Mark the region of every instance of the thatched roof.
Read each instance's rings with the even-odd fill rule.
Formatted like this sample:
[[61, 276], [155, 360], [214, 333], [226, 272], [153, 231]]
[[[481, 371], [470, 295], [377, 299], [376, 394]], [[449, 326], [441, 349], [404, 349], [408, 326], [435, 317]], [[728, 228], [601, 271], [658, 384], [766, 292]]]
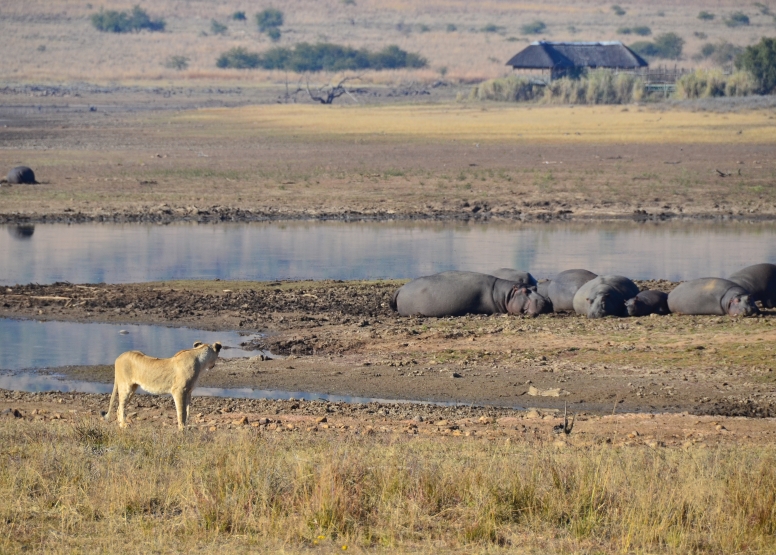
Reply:
[[533, 43], [510, 59], [506, 64], [516, 69], [547, 69], [556, 70], [576, 68], [606, 68], [633, 69], [649, 66], [646, 61], [619, 41], [603, 42], [554, 42], [541, 41]]

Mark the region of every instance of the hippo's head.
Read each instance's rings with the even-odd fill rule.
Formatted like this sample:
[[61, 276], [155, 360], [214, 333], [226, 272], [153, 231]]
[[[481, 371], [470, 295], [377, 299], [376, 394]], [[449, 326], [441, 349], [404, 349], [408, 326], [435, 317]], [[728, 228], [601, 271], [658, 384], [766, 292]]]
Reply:
[[633, 317], [642, 315], [643, 304], [640, 300], [634, 297], [625, 301], [625, 305], [628, 315]]
[[736, 317], [740, 316], [745, 317], [753, 316], [759, 314], [759, 310], [751, 294], [742, 294], [734, 297], [730, 302], [728, 306], [728, 314], [731, 316]]
[[600, 292], [587, 299], [588, 307], [587, 314], [588, 318], [600, 318], [608, 316], [621, 316], [624, 309], [621, 298], [617, 295], [612, 295], [607, 292]]
[[507, 301], [507, 312], [510, 314], [526, 314], [531, 316], [535, 316], [550, 311], [552, 306], [548, 299], [538, 294], [535, 289], [522, 286], [514, 286]]

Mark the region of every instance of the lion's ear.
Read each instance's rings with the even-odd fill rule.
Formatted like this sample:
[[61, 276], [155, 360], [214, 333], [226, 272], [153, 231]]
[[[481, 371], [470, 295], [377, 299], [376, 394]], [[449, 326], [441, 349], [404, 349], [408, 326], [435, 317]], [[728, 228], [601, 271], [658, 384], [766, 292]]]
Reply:
[[221, 351], [222, 346], [220, 342], [215, 342], [213, 345], [217, 353]]
[[195, 341], [193, 345], [194, 348], [196, 348], [203, 345], [204, 344], [200, 341]]

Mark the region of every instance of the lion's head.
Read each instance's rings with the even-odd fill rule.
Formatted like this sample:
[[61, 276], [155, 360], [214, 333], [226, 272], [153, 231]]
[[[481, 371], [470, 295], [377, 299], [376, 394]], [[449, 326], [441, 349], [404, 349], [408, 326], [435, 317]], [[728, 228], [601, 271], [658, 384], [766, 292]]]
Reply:
[[197, 357], [203, 365], [204, 370], [211, 369], [215, 364], [219, 353], [222, 348], [222, 344], [219, 342], [215, 342], [212, 344], [207, 344], [197, 340], [193, 345], [193, 350], [198, 351]]

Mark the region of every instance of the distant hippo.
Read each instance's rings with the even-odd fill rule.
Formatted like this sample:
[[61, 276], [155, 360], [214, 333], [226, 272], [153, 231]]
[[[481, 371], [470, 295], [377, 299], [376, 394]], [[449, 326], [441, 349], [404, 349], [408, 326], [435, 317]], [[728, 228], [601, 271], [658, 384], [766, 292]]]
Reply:
[[573, 301], [574, 296], [580, 287], [589, 281], [597, 277], [597, 275], [587, 270], [581, 269], [571, 269], [562, 272], [555, 276], [550, 282], [547, 287], [547, 292], [555, 312], [568, 311], [574, 311]]
[[762, 303], [763, 307], [772, 308], [776, 307], [776, 265], [767, 263], [762, 263], [749, 266], [731, 275], [728, 279], [747, 290], [752, 296], [753, 302], [758, 300]]
[[551, 279], [542, 279], [537, 281], [536, 288], [537, 292], [542, 296], [549, 300], [550, 299], [549, 294], [549, 287], [551, 283]]
[[634, 297], [626, 300], [625, 305], [628, 316], [646, 316], [652, 314], [666, 315], [670, 312], [667, 304], [668, 296], [665, 292], [654, 290], [641, 291]]
[[715, 315], [750, 316], [758, 314], [758, 310], [751, 296], [747, 290], [731, 281], [720, 278], [702, 278], [682, 283], [668, 294], [668, 305], [671, 312], [690, 315]]
[[573, 303], [575, 312], [580, 315], [585, 315], [589, 318], [599, 318], [607, 316], [624, 316], [628, 314], [625, 305], [626, 300], [635, 297], [639, 292], [638, 286], [627, 277], [615, 275], [604, 275], [595, 278], [582, 285], [574, 296]]
[[531, 289], [514, 282], [475, 272], [449, 271], [429, 276], [418, 278], [404, 285], [395, 292], [390, 303], [391, 308], [403, 316], [420, 315], [433, 317], [454, 316], [469, 314], [497, 314], [501, 313], [537, 315], [547, 311], [549, 307], [544, 298]]
[[33, 170], [26, 166], [17, 166], [10, 170], [7, 175], [7, 182], [10, 184], [37, 184]]
[[518, 283], [529, 286], [537, 286], [537, 280], [528, 272], [526, 272], [508, 268], [499, 268], [499, 269], [489, 273], [498, 278]]

